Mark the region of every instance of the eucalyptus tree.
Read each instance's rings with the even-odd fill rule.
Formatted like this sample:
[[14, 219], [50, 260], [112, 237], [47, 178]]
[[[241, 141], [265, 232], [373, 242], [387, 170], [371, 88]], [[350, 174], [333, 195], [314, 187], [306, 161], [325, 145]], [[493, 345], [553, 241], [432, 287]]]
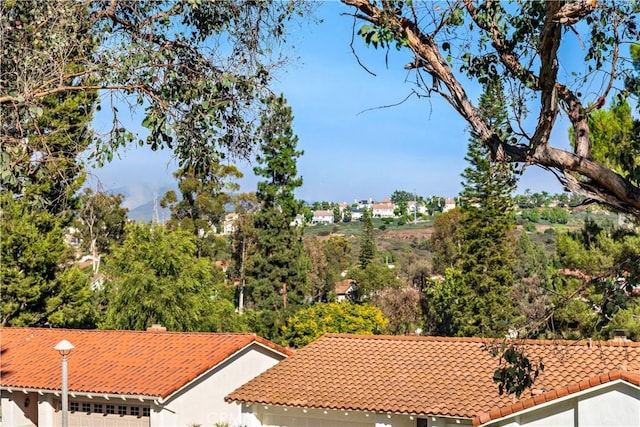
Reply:
[[[88, 116], [97, 90], [99, 96], [96, 107], [106, 118], [107, 126], [96, 130], [96, 136], [91, 145], [92, 157], [100, 164], [111, 159], [118, 148], [132, 143], [147, 144], [153, 149], [167, 148], [173, 150], [182, 167], [188, 167], [200, 174], [207, 175], [211, 164], [223, 154], [247, 155], [258, 141], [256, 126], [262, 98], [268, 94], [273, 70], [285, 62], [283, 43], [290, 23], [313, 6], [295, 1], [243, 1], [152, 0], [24, 1], [3, 1], [1, 14], [2, 62], [0, 69], [0, 107], [2, 111], [2, 186], [36, 180], [31, 174], [32, 165], [49, 151], [31, 137], [34, 123], [52, 99], [78, 96], [83, 105], [76, 114]], [[55, 163], [47, 162], [48, 166], [55, 172]]]
[[123, 199], [122, 194], [108, 194], [104, 192], [94, 192], [91, 188], [86, 188], [79, 197], [80, 207], [75, 211], [76, 218], [75, 225], [82, 249], [89, 252], [93, 258], [93, 267], [94, 273], [98, 273], [99, 263], [99, 257], [104, 253], [108, 253], [112, 245], [119, 244], [124, 237], [124, 231], [127, 220], [128, 209], [121, 206]]
[[206, 176], [200, 176], [192, 168], [181, 168], [173, 174], [178, 180], [180, 199], [174, 190], [170, 190], [165, 194], [160, 203], [161, 207], [170, 208], [171, 217], [167, 223], [168, 227], [183, 229], [191, 232], [197, 237], [198, 255], [213, 258], [219, 258], [226, 255], [227, 249], [226, 239], [216, 234], [221, 230], [228, 207], [232, 204], [234, 195], [240, 188], [239, 184], [235, 181], [243, 176], [236, 166], [215, 162], [208, 166], [209, 172]]
[[[632, 92], [616, 83], [633, 73], [633, 63], [627, 55], [625, 45], [638, 40], [638, 3], [634, 1], [514, 1], [510, 2], [457, 0], [443, 2], [342, 0], [352, 11], [355, 29], [368, 46], [388, 51], [394, 48], [408, 51], [413, 58], [404, 67], [416, 77], [411, 92], [420, 98], [441, 97], [467, 122], [495, 160], [537, 166], [552, 172], [566, 189], [613, 208], [640, 217], [640, 188], [637, 182], [636, 169], [620, 174], [593, 154], [594, 141], [588, 118], [615, 95], [627, 96]], [[469, 94], [479, 84], [501, 79], [515, 101], [511, 107], [509, 124], [512, 130], [506, 139], [482, 119], [479, 108], [471, 100]], [[567, 118], [576, 136], [572, 149], [554, 145], [551, 135], [561, 116]], [[580, 57], [569, 55], [568, 51], [577, 52]]]

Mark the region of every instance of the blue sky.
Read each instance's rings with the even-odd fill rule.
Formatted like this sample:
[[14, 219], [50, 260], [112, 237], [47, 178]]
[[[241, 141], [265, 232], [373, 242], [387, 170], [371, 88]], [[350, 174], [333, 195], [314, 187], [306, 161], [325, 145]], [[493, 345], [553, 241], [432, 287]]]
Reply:
[[[396, 190], [414, 191], [423, 196], [435, 195], [454, 196], [460, 191], [468, 140], [466, 124], [454, 110], [440, 98], [420, 99], [412, 98], [400, 105], [388, 108], [376, 108], [399, 103], [411, 92], [411, 85], [405, 81], [410, 77], [402, 67], [412, 59], [407, 52], [390, 52], [387, 67], [383, 51], [364, 48], [358, 39], [356, 46], [360, 59], [376, 76], [369, 75], [359, 64], [350, 49], [352, 18], [339, 14], [349, 10], [337, 1], [319, 4], [318, 15], [324, 22], [296, 29], [289, 41], [292, 57], [299, 57], [278, 74], [275, 88], [286, 96], [293, 110], [294, 118], [293, 126], [304, 154], [298, 161], [298, 170], [305, 183], [296, 193], [299, 198], [309, 201], [350, 201], [366, 198], [383, 199]], [[112, 189], [136, 185], [148, 192], [173, 182], [172, 172], [176, 169], [169, 152], [153, 152], [145, 148], [129, 148], [107, 166], [93, 171], [93, 184], [98, 179], [103, 188]], [[534, 192], [544, 191], [558, 193], [563, 191], [552, 174], [530, 166], [520, 179], [519, 192], [529, 189]], [[246, 163], [238, 165], [246, 176], [240, 181], [243, 191], [255, 191], [257, 179], [251, 173], [252, 165]], [[568, 147], [566, 122], [556, 124], [552, 145]], [[472, 86], [467, 94], [475, 100], [481, 89]]]

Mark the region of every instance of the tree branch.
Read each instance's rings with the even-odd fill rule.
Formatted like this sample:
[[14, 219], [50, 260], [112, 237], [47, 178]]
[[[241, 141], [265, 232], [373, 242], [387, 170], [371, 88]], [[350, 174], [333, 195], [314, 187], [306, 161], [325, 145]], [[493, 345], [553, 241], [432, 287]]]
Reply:
[[[442, 83], [449, 93], [438, 91], [470, 125], [494, 156], [501, 152], [507, 161], [538, 165], [544, 168], [560, 171], [559, 179], [566, 188], [608, 205], [615, 209], [640, 217], [640, 189], [626, 179], [600, 163], [590, 160], [590, 136], [585, 110], [574, 92], [557, 81], [558, 73], [557, 53], [559, 48], [563, 25], [586, 16], [595, 10], [595, 2], [591, 0], [570, 3], [559, 1], [545, 3], [546, 11], [537, 50], [540, 61], [540, 76], [536, 75], [521, 64], [494, 21], [479, 19], [479, 13], [470, 0], [464, 0], [465, 7], [476, 24], [488, 34], [501, 62], [512, 76], [533, 90], [540, 92], [541, 108], [535, 132], [528, 145], [512, 145], [499, 139], [480, 117], [477, 110], [470, 101], [464, 89], [445, 60], [431, 34], [425, 34], [419, 27], [417, 21], [380, 9], [367, 0], [341, 0], [344, 4], [358, 8], [357, 16], [379, 27], [394, 31], [397, 38], [403, 40], [416, 58], [409, 68], [422, 68]], [[551, 131], [558, 113], [559, 101], [563, 102], [576, 134], [576, 149], [574, 153], [554, 148], [549, 145]], [[614, 63], [617, 55], [614, 50]]]

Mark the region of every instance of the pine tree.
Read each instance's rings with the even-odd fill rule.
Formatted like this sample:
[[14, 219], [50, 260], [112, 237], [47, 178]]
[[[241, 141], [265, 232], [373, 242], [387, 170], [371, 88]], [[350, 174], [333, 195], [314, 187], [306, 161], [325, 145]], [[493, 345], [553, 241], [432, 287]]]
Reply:
[[[84, 180], [84, 165], [79, 156], [92, 144], [93, 133], [89, 129], [97, 90], [76, 91], [79, 78], [73, 78], [87, 71], [81, 60], [94, 53], [95, 44], [89, 35], [90, 25], [88, 21], [76, 28], [74, 43], [69, 44], [63, 62], [54, 67], [50, 62], [37, 61], [38, 66], [27, 65], [34, 56], [52, 58], [64, 43], [49, 25], [53, 17], [60, 17], [61, 7], [57, 2], [3, 2], [2, 17], [3, 60], [0, 64], [0, 89], [5, 100], [19, 94], [30, 94], [38, 90], [32, 86], [20, 89], [22, 83], [46, 70], [54, 70], [56, 77], [51, 80], [56, 87], [72, 88], [66, 91], [43, 91], [36, 101], [3, 104], [1, 117], [0, 152], [0, 234], [2, 238], [0, 269], [1, 316], [3, 325], [87, 327], [95, 326], [90, 301], [91, 292], [86, 275], [73, 266], [73, 252], [65, 243], [64, 238], [78, 201], [76, 194]], [[82, 14], [72, 19], [88, 17]]]
[[91, 307], [91, 290], [89, 286], [89, 277], [73, 265], [73, 255], [71, 249], [64, 243], [64, 219], [62, 215], [55, 215], [40, 209], [35, 209], [26, 201], [15, 197], [8, 192], [3, 192], [0, 196], [0, 234], [2, 241], [0, 248], [0, 293], [1, 297], [0, 312], [0, 325], [18, 326], [59, 327], [94, 327], [94, 314]]
[[256, 310], [262, 311], [264, 331], [258, 331], [271, 338], [277, 336], [286, 316], [285, 311], [289, 311], [304, 301], [307, 291], [307, 274], [309, 263], [305, 253], [302, 238], [302, 228], [294, 224], [295, 219], [302, 211], [302, 202], [295, 198], [294, 190], [302, 185], [302, 178], [297, 176], [296, 160], [304, 153], [296, 148], [298, 140], [292, 129], [292, 113], [283, 96], [277, 97], [273, 96], [267, 99], [260, 129], [262, 136], [261, 153], [256, 157], [260, 165], [254, 168], [255, 175], [266, 179], [258, 183], [257, 197], [261, 207], [254, 215], [256, 238], [255, 252], [248, 264], [247, 279], [250, 297]]
[[[478, 139], [472, 136], [466, 158], [470, 165], [463, 173], [463, 190], [460, 197], [463, 214], [462, 225], [462, 241], [460, 259], [457, 266], [462, 273], [463, 283], [457, 334], [461, 335], [504, 336], [514, 324], [517, 316], [517, 308], [512, 296], [514, 281], [515, 256], [513, 231], [515, 227], [513, 202], [511, 195], [515, 188], [515, 180], [511, 165], [490, 160], [486, 149]], [[508, 125], [504, 93], [501, 81], [496, 79], [485, 84], [479, 105], [483, 118], [492, 129], [497, 129], [501, 138], [508, 138]]]

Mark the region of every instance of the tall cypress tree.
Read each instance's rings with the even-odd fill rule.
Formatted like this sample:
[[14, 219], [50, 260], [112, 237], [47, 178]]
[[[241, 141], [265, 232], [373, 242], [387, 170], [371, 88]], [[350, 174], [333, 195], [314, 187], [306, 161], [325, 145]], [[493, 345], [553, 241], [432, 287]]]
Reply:
[[261, 312], [263, 331], [258, 331], [271, 338], [276, 337], [288, 311], [303, 302], [307, 291], [307, 273], [309, 269], [309, 263], [305, 253], [302, 238], [302, 229], [294, 223], [296, 216], [302, 212], [303, 203], [295, 198], [294, 190], [302, 185], [302, 178], [297, 176], [297, 168], [296, 161], [304, 152], [297, 150], [298, 137], [292, 131], [292, 113], [283, 96], [277, 97], [273, 96], [267, 99], [260, 129], [263, 139], [257, 159], [261, 166], [254, 167], [255, 174], [266, 179], [258, 183], [257, 197], [261, 207], [254, 215], [256, 238], [256, 250], [248, 264], [247, 279], [249, 294], [255, 308]]
[[[462, 174], [464, 181], [460, 199], [463, 213], [461, 254], [458, 266], [463, 278], [463, 294], [460, 303], [457, 335], [502, 336], [509, 331], [517, 317], [517, 308], [512, 296], [513, 291], [515, 259], [513, 230], [515, 226], [513, 201], [511, 195], [516, 187], [512, 165], [490, 160], [487, 150], [476, 137], [472, 135], [466, 159], [470, 165]], [[509, 134], [504, 91], [501, 81], [496, 79], [485, 83], [479, 106], [483, 119], [505, 139]]]
[[363, 211], [363, 225], [361, 237], [359, 257], [360, 268], [364, 270], [374, 259], [376, 252], [376, 246], [374, 238], [374, 229], [372, 219], [371, 212], [367, 207]]

